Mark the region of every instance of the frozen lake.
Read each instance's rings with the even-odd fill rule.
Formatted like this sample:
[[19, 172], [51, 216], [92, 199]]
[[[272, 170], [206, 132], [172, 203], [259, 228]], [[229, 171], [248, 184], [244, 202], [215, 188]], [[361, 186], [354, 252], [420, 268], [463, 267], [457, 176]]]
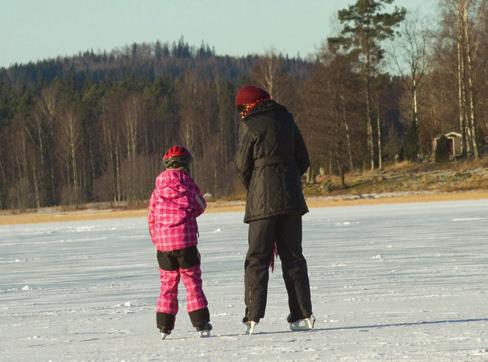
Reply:
[[293, 360], [370, 361], [375, 360], [488, 361], [488, 200], [473, 201], [367, 206], [314, 209], [304, 217], [304, 253], [308, 260], [316, 327], [314, 332], [289, 332], [285, 319], [288, 313], [285, 291], [278, 262], [270, 280], [267, 315], [258, 326], [256, 335], [244, 337], [241, 321], [243, 314], [243, 265], [247, 241], [247, 226], [242, 224], [242, 213], [208, 214], [199, 218], [204, 289], [208, 298], [215, 338], [200, 339], [192, 328], [185, 310], [184, 289], [180, 287], [180, 309], [173, 334], [165, 341], [161, 341], [155, 325], [154, 305], [159, 291], [159, 278], [155, 253], [149, 238], [145, 218], [10, 226], [0, 226], [0, 361], [122, 361]]

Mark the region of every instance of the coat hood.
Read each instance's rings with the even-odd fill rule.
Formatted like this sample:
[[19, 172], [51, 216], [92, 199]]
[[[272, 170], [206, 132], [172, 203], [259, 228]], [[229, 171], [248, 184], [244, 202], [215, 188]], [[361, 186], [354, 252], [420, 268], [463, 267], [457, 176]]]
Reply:
[[186, 193], [188, 189], [187, 185], [190, 178], [190, 176], [187, 172], [180, 168], [181, 169], [168, 169], [159, 175], [156, 181], [156, 186], [160, 191], [161, 196], [167, 199], [176, 199], [182, 197]]
[[272, 111], [276, 111], [278, 110], [288, 112], [286, 108], [273, 100], [265, 100], [265, 101], [258, 103], [246, 116], [244, 120], [246, 120], [250, 117], [259, 114]]

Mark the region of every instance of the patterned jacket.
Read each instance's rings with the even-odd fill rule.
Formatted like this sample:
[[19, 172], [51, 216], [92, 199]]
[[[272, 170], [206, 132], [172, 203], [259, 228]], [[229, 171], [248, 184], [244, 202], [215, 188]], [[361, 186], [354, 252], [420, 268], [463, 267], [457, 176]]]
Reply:
[[201, 193], [198, 187], [188, 173], [182, 169], [167, 169], [156, 178], [155, 188], [151, 196], [149, 204], [148, 225], [152, 241], [158, 251], [169, 251], [183, 249], [197, 244], [198, 229], [196, 218], [206, 209], [206, 202]]

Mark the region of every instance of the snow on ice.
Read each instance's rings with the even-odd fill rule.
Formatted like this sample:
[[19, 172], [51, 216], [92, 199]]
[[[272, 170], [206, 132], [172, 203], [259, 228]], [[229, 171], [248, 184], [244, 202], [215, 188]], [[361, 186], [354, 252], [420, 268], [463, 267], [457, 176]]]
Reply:
[[244, 336], [241, 321], [243, 314], [243, 262], [246, 250], [247, 236], [242, 213], [206, 214], [199, 218], [204, 289], [208, 297], [214, 331], [214, 338], [200, 339], [192, 328], [185, 311], [184, 288], [180, 288], [180, 309], [173, 334], [163, 343], [155, 326], [154, 305], [160, 287], [155, 253], [148, 237], [145, 218], [11, 226], [0, 226], [0, 361], [109, 361], [282, 360], [370, 361], [375, 360], [488, 361], [488, 218], [487, 200], [475, 201], [348, 207], [313, 209], [304, 218], [304, 252], [308, 260], [316, 327], [313, 332], [289, 332], [286, 323], [287, 301], [279, 267], [270, 277], [267, 313], [253, 336]]

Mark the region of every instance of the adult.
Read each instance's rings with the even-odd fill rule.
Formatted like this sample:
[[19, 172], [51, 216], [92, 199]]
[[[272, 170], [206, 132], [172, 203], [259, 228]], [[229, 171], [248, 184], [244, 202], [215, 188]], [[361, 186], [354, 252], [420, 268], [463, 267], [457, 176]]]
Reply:
[[246, 308], [243, 322], [247, 327], [247, 333], [252, 333], [255, 326], [265, 314], [269, 274], [268, 270], [276, 251], [281, 260], [283, 276], [287, 292], [290, 313], [287, 319], [291, 329], [312, 329], [314, 321], [312, 310], [307, 264], [302, 252], [302, 215], [308, 212], [301, 185], [301, 177], [309, 167], [309, 158], [304, 141], [291, 113], [283, 106], [272, 100], [266, 91], [258, 87], [248, 85], [240, 88], [236, 94], [235, 103], [241, 118], [239, 130], [239, 143], [235, 161], [239, 177], [247, 191], [246, 208], [244, 222], [249, 224], [248, 237], [248, 250], [245, 261], [245, 302]]

